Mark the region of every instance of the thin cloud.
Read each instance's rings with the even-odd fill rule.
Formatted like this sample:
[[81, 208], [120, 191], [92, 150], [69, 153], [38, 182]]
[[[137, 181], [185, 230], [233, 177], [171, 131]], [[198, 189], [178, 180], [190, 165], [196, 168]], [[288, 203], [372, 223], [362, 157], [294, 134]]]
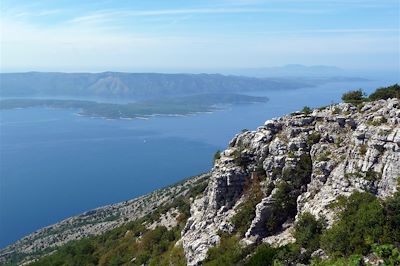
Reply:
[[400, 32], [400, 28], [339, 28], [335, 29], [307, 29], [299, 30], [277, 31], [267, 31], [262, 33], [265, 34], [298, 34], [317, 33], [325, 33], [329, 34], [334, 33], [381, 33], [387, 33]]
[[30, 11], [19, 11], [13, 10], [3, 11], [3, 16], [17, 18], [27, 18], [40, 17], [53, 15], [61, 13], [63, 11], [60, 9], [50, 9], [48, 10], [44, 10], [36, 12]]
[[[38, 67], [42, 69], [75, 70], [105, 69], [154, 68], [204, 68], [252, 66], [296, 62], [312, 64], [322, 64], [381, 67], [398, 67], [399, 28], [396, 27], [395, 9], [389, 8], [385, 10], [388, 20], [378, 24], [375, 21], [382, 12], [365, 12], [350, 10], [348, 14], [354, 14], [354, 24], [345, 18], [339, 19], [333, 24], [328, 13], [334, 17], [349, 3], [365, 4], [359, 0], [328, 0], [322, 4], [295, 5], [277, 4], [283, 2], [310, 3], [317, 0], [248, 0], [224, 0], [218, 3], [207, 1], [200, 6], [189, 5], [185, 8], [170, 8], [140, 9], [135, 5], [124, 8], [113, 5], [108, 10], [106, 5], [54, 6], [61, 9], [40, 9], [36, 7], [3, 7], [0, 19], [0, 69], [34, 69]], [[325, 3], [335, 1], [340, 2], [344, 4], [333, 8]], [[222, 23], [214, 25], [208, 16], [218, 17]], [[307, 23], [315, 18], [318, 23]], [[387, 4], [392, 2], [381, 0]], [[364, 2], [371, 4], [370, 0]]]
[[94, 13], [87, 15], [76, 17], [68, 21], [70, 23], [80, 23], [84, 22], [95, 23], [104, 22], [123, 17], [139, 17], [162, 16], [180, 15], [223, 14], [232, 14], [255, 13], [294, 13], [301, 14], [318, 13], [325, 12], [325, 10], [315, 9], [291, 9], [263, 8], [192, 8], [190, 9], [173, 9], [151, 10], [125, 11], [102, 11]]

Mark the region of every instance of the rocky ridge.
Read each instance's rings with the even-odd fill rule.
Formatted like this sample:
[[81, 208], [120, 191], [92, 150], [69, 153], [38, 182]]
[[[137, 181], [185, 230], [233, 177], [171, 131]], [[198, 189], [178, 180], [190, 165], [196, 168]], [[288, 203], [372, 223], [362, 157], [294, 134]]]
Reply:
[[[250, 182], [258, 182], [264, 195], [255, 208], [255, 214], [241, 242], [245, 245], [257, 242], [265, 242], [275, 245], [282, 245], [294, 241], [291, 232], [296, 219], [301, 213], [308, 212], [326, 221], [331, 226], [336, 217], [333, 209], [328, 207], [340, 196], [348, 196], [355, 191], [364, 191], [372, 193], [381, 198], [392, 195], [396, 190], [396, 186], [400, 173], [400, 103], [398, 98], [365, 103], [358, 107], [344, 103], [313, 110], [309, 113], [298, 112], [279, 118], [269, 120], [255, 131], [247, 131], [235, 136], [215, 164], [212, 170], [208, 186], [203, 196], [195, 200], [191, 207], [191, 215], [182, 233], [182, 241], [186, 256], [189, 265], [198, 265], [206, 258], [208, 249], [220, 243], [220, 232], [235, 232], [235, 225], [231, 220], [240, 210], [241, 204], [245, 199], [246, 184]], [[288, 205], [280, 204], [283, 197]], [[272, 219], [275, 224], [267, 226]]]

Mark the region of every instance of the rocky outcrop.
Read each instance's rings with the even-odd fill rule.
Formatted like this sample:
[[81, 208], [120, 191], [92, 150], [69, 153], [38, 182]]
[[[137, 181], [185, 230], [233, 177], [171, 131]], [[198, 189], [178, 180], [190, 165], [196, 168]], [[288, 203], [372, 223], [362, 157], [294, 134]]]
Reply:
[[360, 107], [344, 103], [314, 110], [311, 114], [297, 113], [267, 121], [255, 131], [247, 131], [236, 136], [216, 162], [212, 170], [208, 187], [202, 197], [195, 200], [191, 207], [191, 215], [182, 233], [182, 242], [189, 265], [197, 265], [206, 258], [208, 249], [220, 241], [219, 231], [231, 232], [235, 229], [231, 219], [240, 209], [240, 204], [244, 199], [246, 185], [257, 176], [264, 195], [255, 208], [255, 216], [243, 238], [243, 244], [265, 241], [276, 246], [293, 241], [291, 229], [297, 217], [304, 212], [309, 212], [317, 217], [325, 219], [329, 227], [335, 220], [335, 213], [328, 206], [341, 195], [347, 196], [356, 191], [368, 191], [382, 198], [392, 195], [395, 191], [400, 173], [400, 103], [398, 98], [367, 103]]

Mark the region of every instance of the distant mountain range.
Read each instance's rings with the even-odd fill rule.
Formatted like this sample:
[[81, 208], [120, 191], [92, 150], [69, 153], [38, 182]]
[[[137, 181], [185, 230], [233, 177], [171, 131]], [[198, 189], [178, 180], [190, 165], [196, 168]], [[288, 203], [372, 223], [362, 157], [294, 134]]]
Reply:
[[[207, 93], [245, 93], [251, 91], [293, 89], [312, 86], [316, 85], [315, 80], [282, 78], [259, 78], [240, 76], [213, 74], [172, 74], [150, 73], [130, 73], [114, 72], [92, 73], [70, 73], [48, 72], [29, 72], [25, 73], [0, 73], [0, 97], [39, 97], [43, 96], [48, 97], [61, 96], [84, 97], [114, 97], [137, 98], [157, 98], [167, 96], [177, 96]], [[333, 81], [325, 79], [321, 82], [328, 82]]]
[[251, 68], [228, 71], [225, 73], [236, 75], [243, 75], [253, 77], [304, 77], [302, 78], [309, 77], [307, 78], [316, 77], [335, 77], [342, 76], [340, 77], [349, 76], [353, 74], [340, 68], [333, 66], [317, 65], [307, 66], [299, 64], [290, 64], [280, 67]]
[[152, 97], [196, 94], [203, 93], [230, 93], [248, 91], [271, 89], [293, 89], [306, 86], [305, 82], [297, 82], [282, 80], [266, 80], [254, 78], [235, 76], [226, 76], [218, 74], [170, 74], [148, 73], [125, 73], [115, 72], [93, 73], [57, 73], [35, 72], [29, 72], [27, 73], [4, 73], [0, 74], [0, 96], [6, 97], [21, 96], [94, 96], [139, 97]]

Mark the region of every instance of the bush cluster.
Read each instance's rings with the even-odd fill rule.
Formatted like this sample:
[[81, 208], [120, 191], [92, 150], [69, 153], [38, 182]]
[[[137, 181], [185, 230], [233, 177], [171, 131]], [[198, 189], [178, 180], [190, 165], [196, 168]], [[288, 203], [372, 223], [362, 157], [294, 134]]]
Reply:
[[378, 88], [375, 92], [370, 95], [368, 99], [373, 101], [374, 100], [384, 99], [395, 98], [400, 98], [400, 86], [397, 84], [392, 85], [387, 87]]
[[348, 257], [355, 254], [360, 255], [365, 255], [373, 252], [374, 245], [393, 244], [400, 243], [400, 193], [398, 192], [392, 197], [382, 202], [372, 194], [366, 193], [356, 192], [347, 198], [343, 197], [338, 200], [334, 207], [339, 211], [339, 220], [329, 229], [324, 232], [321, 237], [321, 246], [331, 257]]
[[396, 98], [400, 98], [400, 87], [397, 83], [393, 85], [376, 89], [376, 91], [372, 93], [367, 97], [365, 93], [361, 89], [350, 91], [346, 93], [343, 94], [342, 97], [343, 102], [358, 105], [364, 102], [369, 101], [373, 101], [383, 99]]
[[296, 239], [296, 243], [305, 249], [309, 252], [312, 252], [318, 249], [320, 245], [320, 238], [324, 228], [325, 227], [323, 219], [318, 220], [311, 214], [307, 212], [301, 215], [298, 220], [295, 226], [293, 235]]

